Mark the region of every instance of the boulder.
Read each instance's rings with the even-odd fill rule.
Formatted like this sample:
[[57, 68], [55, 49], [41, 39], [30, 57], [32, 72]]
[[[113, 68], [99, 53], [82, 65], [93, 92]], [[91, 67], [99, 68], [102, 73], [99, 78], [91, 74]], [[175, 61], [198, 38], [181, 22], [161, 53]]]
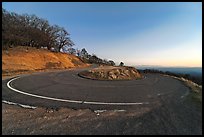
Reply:
[[[107, 66], [104, 66], [97, 68], [87, 71], [89, 72], [85, 75], [89, 78], [91, 78], [101, 80], [123, 80], [140, 79], [141, 77], [141, 75], [135, 68], [131, 67], [117, 67]], [[80, 74], [85, 74], [84, 72]]]

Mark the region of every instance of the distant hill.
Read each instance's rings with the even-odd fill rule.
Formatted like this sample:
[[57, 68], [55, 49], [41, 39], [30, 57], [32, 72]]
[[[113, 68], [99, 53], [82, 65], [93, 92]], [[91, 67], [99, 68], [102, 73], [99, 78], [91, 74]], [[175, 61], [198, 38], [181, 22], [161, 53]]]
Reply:
[[83, 62], [76, 56], [70, 54], [62, 53], [51, 52], [51, 51], [44, 49], [38, 49], [30, 47], [26, 47], [18, 46], [19, 47], [12, 48], [8, 50], [2, 50], [2, 76], [17, 74], [28, 72], [32, 72], [49, 70], [54, 69], [63, 69], [79, 67], [85, 67], [89, 65]]
[[153, 67], [149, 66], [137, 66], [136, 68], [143, 70], [146, 69], [154, 69], [159, 70], [165, 72], [167, 71], [179, 74], [189, 74], [193, 76], [203, 77], [202, 76], [202, 67], [161, 67], [151, 66]]
[[150, 67], [138, 66], [136, 67], [140, 72], [157, 73], [172, 75], [178, 77], [182, 77], [186, 79], [190, 80], [200, 85], [202, 85], [202, 67]]

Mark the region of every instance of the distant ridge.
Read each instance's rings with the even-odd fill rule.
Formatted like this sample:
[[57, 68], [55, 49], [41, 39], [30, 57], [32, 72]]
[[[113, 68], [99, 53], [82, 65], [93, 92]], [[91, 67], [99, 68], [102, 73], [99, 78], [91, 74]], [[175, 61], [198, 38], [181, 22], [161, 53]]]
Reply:
[[202, 77], [202, 67], [167, 67], [157, 66], [143, 65], [139, 65], [141, 66], [136, 66], [137, 69], [143, 69], [141, 70], [150, 69], [154, 69], [159, 70], [165, 72], [167, 71], [179, 74], [188, 74], [194, 76]]

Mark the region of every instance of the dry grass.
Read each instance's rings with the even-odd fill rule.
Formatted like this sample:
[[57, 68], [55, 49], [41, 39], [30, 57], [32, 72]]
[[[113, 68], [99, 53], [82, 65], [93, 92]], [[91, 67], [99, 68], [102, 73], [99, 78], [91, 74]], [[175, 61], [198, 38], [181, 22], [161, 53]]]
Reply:
[[2, 74], [3, 76], [8, 75], [12, 75], [17, 73], [32, 72], [40, 71], [50, 69], [63, 69], [79, 67], [84, 67], [88, 66], [88, 64], [83, 63], [79, 58], [73, 55], [71, 55], [63, 53], [56, 53], [43, 49], [38, 49], [30, 47], [26, 48], [21, 46], [14, 48], [10, 49], [7, 51], [2, 51]]
[[186, 86], [187, 85], [190, 89], [192, 91], [189, 96], [194, 100], [198, 102], [202, 102], [202, 86], [199, 86], [195, 84], [190, 81], [186, 81], [184, 82]]
[[167, 75], [163, 75], [165, 76], [169, 76], [173, 78], [177, 79], [183, 82], [190, 90], [191, 91], [192, 91], [189, 95], [189, 97], [196, 101], [201, 103], [202, 101], [202, 85], [199, 85], [191, 81], [186, 79], [173, 76]]

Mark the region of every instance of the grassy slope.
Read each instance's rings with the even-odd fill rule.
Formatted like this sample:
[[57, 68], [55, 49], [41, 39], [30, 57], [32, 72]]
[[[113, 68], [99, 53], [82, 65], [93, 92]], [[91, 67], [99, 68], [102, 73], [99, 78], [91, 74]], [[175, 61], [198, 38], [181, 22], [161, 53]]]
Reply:
[[89, 65], [84, 63], [79, 59], [79, 58], [73, 55], [69, 55], [64, 53], [57, 53], [51, 52], [47, 50], [42, 49], [30, 48], [32, 47], [27, 48], [19, 46], [19, 47], [14, 48], [10, 49], [7, 51], [2, 51], [2, 76], [10, 75], [28, 72], [32, 72], [48, 70], [53, 69], [63, 69], [79, 67], [85, 67]]

